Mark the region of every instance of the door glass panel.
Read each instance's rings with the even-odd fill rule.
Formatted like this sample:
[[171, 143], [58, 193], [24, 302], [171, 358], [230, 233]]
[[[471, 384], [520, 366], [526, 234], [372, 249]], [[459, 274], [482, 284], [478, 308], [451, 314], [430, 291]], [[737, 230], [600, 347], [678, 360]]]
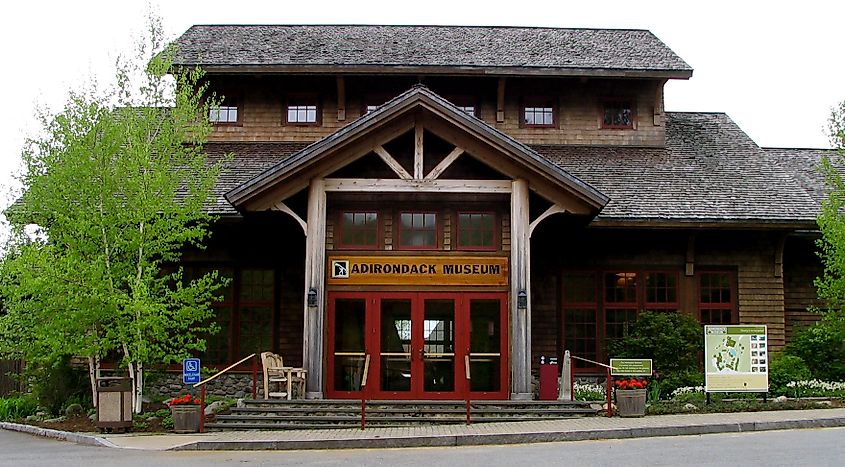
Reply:
[[365, 334], [365, 299], [337, 299], [335, 303], [334, 348], [334, 389], [338, 391], [359, 391], [364, 368], [365, 352], [364, 340]]
[[381, 301], [381, 327], [380, 346], [381, 369], [380, 373], [381, 389], [385, 391], [409, 391], [411, 378], [411, 338], [412, 334], [411, 311], [411, 301], [407, 299], [390, 299]]
[[470, 348], [470, 386], [472, 391], [499, 391], [501, 378], [501, 334], [500, 299], [475, 299], [470, 301], [470, 319], [471, 325]]
[[424, 377], [424, 391], [454, 391], [455, 367], [454, 338], [455, 312], [455, 301], [450, 299], [433, 299], [424, 301], [423, 339]]

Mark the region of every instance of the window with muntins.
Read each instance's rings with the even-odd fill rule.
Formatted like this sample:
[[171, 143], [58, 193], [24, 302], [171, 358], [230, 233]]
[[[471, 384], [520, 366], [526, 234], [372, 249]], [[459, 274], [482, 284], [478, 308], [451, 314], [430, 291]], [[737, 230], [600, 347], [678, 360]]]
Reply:
[[[609, 356], [605, 354], [605, 344], [610, 340], [618, 339], [625, 336], [629, 328], [636, 320], [640, 310], [671, 312], [679, 310], [679, 271], [618, 270], [614, 271], [565, 271], [562, 276], [561, 313], [563, 345], [574, 355], [596, 361], [605, 361]], [[593, 368], [592, 364], [576, 361], [575, 367], [580, 369]]]
[[343, 248], [372, 249], [378, 248], [379, 244], [379, 231], [378, 216], [377, 212], [365, 211], [346, 211], [341, 213], [338, 228], [338, 247]]
[[398, 245], [400, 249], [437, 249], [438, 245], [437, 224], [436, 214], [432, 212], [403, 212], [399, 214]]
[[528, 127], [554, 127], [554, 107], [549, 104], [547, 105], [527, 105], [523, 107], [522, 118], [522, 125]]
[[699, 319], [702, 324], [718, 325], [723, 324], [737, 324], [738, 318], [736, 311], [736, 305], [733, 273], [727, 272], [703, 272], [698, 274], [699, 296], [698, 304], [699, 310]]
[[300, 96], [289, 98], [286, 109], [285, 120], [286, 124], [299, 125], [318, 125], [320, 118], [320, 109], [317, 97]]
[[490, 212], [458, 212], [457, 248], [467, 250], [497, 250], [496, 227], [496, 217], [494, 213]]
[[632, 129], [634, 126], [634, 115], [633, 108], [630, 102], [620, 102], [618, 101], [605, 103], [603, 111], [602, 128], [613, 129]]
[[235, 105], [222, 105], [209, 108], [209, 121], [214, 124], [239, 123], [239, 118], [238, 107]]

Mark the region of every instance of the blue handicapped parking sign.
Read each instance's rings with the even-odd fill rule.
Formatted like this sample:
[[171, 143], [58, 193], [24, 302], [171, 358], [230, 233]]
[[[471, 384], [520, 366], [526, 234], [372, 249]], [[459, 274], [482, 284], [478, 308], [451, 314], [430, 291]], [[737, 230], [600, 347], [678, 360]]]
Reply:
[[195, 384], [200, 382], [200, 359], [196, 358], [189, 358], [183, 360], [183, 384]]

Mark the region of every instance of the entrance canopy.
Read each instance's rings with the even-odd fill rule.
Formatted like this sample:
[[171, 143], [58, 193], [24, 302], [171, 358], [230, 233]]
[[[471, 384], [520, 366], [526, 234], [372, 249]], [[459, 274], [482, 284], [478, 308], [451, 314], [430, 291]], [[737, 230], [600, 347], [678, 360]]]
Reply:
[[[417, 85], [373, 111], [363, 116], [331, 135], [305, 148], [251, 180], [228, 192], [225, 197], [240, 211], [259, 211], [272, 209], [292, 195], [306, 188], [312, 179], [325, 179], [326, 191], [369, 192], [397, 192], [508, 193], [510, 180], [481, 180], [474, 176], [447, 179], [443, 175], [456, 160], [463, 157], [472, 158], [511, 180], [525, 179], [532, 191], [569, 213], [594, 216], [607, 204], [609, 198], [588, 184], [557, 167], [540, 154], [452, 104], [423, 86]], [[358, 178], [331, 178], [337, 171], [374, 152], [390, 169], [390, 177]], [[413, 160], [404, 164], [386, 150], [384, 145], [412, 131], [414, 136]], [[431, 134], [455, 147], [449, 154], [434, 162], [424, 160], [431, 155], [425, 149], [423, 132]]]

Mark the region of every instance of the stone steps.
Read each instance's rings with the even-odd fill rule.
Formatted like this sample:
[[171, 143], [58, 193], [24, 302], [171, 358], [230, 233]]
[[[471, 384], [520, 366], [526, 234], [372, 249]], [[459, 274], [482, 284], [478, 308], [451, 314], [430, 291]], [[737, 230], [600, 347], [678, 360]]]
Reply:
[[[262, 429], [267, 430], [346, 428], [360, 426], [361, 402], [354, 400], [243, 400], [241, 406], [232, 408], [230, 414], [218, 415], [215, 420], [206, 424], [208, 430], [239, 430]], [[536, 421], [596, 416], [600, 410], [600, 402], [566, 401], [471, 401], [471, 423], [517, 421]], [[371, 427], [382, 426], [399, 426], [466, 423], [466, 401], [366, 401], [366, 424]]]

